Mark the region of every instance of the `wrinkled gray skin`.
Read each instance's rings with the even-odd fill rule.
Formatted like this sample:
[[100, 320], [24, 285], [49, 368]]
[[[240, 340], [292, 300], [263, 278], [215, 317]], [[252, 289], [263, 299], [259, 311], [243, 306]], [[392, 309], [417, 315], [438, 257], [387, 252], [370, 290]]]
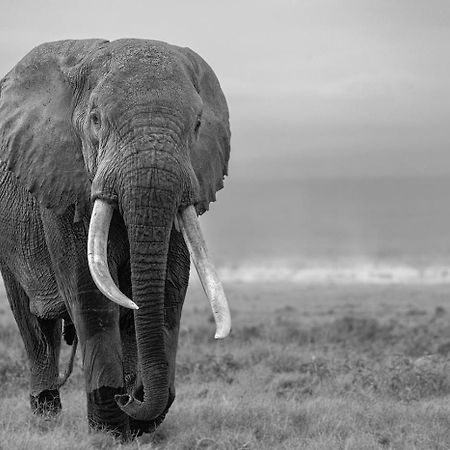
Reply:
[[[58, 366], [62, 319], [75, 325], [82, 353], [90, 426], [104, 427], [124, 436], [153, 430], [163, 419], [175, 396], [174, 378], [180, 316], [189, 278], [189, 255], [182, 236], [173, 225], [175, 213], [192, 204], [200, 214], [207, 210], [227, 171], [230, 138], [227, 106], [218, 82], [210, 67], [192, 50], [154, 41], [128, 39], [110, 42], [102, 40], [63, 41], [41, 45], [32, 51], [0, 82], [0, 221], [1, 269], [11, 307], [23, 338], [30, 363], [32, 409], [39, 412], [59, 411]], [[87, 264], [87, 236], [92, 204], [98, 197], [116, 206], [109, 234], [108, 259], [111, 273], [121, 290], [140, 307], [137, 311], [126, 310], [105, 298], [94, 285]], [[114, 395], [129, 393], [146, 407], [134, 418], [127, 415], [115, 401]]]

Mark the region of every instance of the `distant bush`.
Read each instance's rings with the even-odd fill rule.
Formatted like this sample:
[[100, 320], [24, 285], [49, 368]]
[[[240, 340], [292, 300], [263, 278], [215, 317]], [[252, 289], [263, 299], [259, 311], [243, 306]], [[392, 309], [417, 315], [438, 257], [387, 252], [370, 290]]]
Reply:
[[188, 380], [194, 377], [201, 382], [214, 382], [220, 380], [230, 384], [234, 381], [234, 373], [242, 367], [242, 363], [237, 360], [229, 353], [222, 356], [218, 356], [210, 354], [201, 355], [200, 359], [190, 360], [185, 360], [179, 363], [177, 367], [177, 378], [181, 380]]
[[449, 365], [447, 359], [437, 356], [423, 357], [415, 361], [405, 357], [399, 357], [394, 360], [392, 364], [386, 367], [386, 378], [387, 384], [385, 387], [387, 393], [397, 399], [407, 401], [419, 400], [436, 397], [441, 397], [450, 394], [450, 380]]
[[394, 341], [397, 336], [398, 331], [396, 322], [392, 321], [386, 324], [382, 324], [374, 318], [346, 316], [333, 321], [326, 326], [322, 325], [313, 329], [313, 334], [321, 337], [321, 340], [337, 343], [372, 344], [377, 341], [387, 343]]

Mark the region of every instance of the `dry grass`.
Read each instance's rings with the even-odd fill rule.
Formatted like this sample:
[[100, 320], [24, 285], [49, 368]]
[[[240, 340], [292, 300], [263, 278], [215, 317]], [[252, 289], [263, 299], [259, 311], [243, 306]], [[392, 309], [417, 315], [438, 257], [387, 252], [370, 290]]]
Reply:
[[236, 286], [228, 286], [234, 321], [232, 338], [219, 342], [212, 341], [213, 327], [206, 303], [197, 286], [191, 289], [182, 322], [177, 373], [177, 399], [164, 423], [153, 437], [148, 435], [128, 445], [122, 445], [108, 436], [88, 433], [85, 417], [85, 398], [79, 359], [74, 373], [62, 394], [64, 412], [57, 420], [32, 417], [28, 407], [26, 358], [18, 334], [6, 307], [0, 313], [0, 381], [3, 388], [0, 394], [0, 448], [11, 449], [106, 449], [113, 448], [136, 449], [421, 449], [450, 449], [450, 313], [447, 309], [450, 287], [419, 288], [345, 287], [302, 288], [297, 286]]

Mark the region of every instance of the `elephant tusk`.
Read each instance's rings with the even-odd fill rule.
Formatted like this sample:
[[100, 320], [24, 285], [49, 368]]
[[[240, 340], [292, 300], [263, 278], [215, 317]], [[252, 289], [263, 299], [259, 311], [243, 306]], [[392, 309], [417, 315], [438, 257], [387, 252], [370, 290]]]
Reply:
[[88, 263], [91, 274], [94, 281], [99, 290], [108, 298], [112, 301], [124, 307], [131, 309], [138, 309], [138, 306], [118, 289], [111, 276], [108, 265], [107, 258], [107, 246], [109, 229], [113, 213], [113, 207], [108, 203], [100, 199], [96, 199], [94, 204], [89, 227], [88, 240]]
[[206, 295], [208, 297], [216, 324], [216, 328], [215, 339], [221, 339], [227, 337], [231, 329], [231, 320], [229, 308], [223, 288], [214, 266], [210, 261], [208, 257], [206, 245], [203, 237], [195, 208], [190, 206], [178, 214], [178, 222], [196, 269]]

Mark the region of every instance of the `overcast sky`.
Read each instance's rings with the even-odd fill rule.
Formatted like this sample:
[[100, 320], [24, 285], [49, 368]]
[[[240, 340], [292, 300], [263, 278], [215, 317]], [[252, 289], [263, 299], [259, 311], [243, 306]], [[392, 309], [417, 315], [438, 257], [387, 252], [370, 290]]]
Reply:
[[255, 176], [263, 178], [347, 175], [400, 174], [450, 174], [450, 0], [230, 0], [226, 2], [209, 0], [149, 1], [84, 0], [73, 1], [2, 0], [2, 24], [0, 31], [0, 71], [3, 75], [30, 49], [41, 42], [69, 38], [100, 37], [110, 39], [132, 37], [156, 39], [190, 47], [204, 57], [216, 71], [229, 102], [233, 132], [231, 176], [241, 177]]

